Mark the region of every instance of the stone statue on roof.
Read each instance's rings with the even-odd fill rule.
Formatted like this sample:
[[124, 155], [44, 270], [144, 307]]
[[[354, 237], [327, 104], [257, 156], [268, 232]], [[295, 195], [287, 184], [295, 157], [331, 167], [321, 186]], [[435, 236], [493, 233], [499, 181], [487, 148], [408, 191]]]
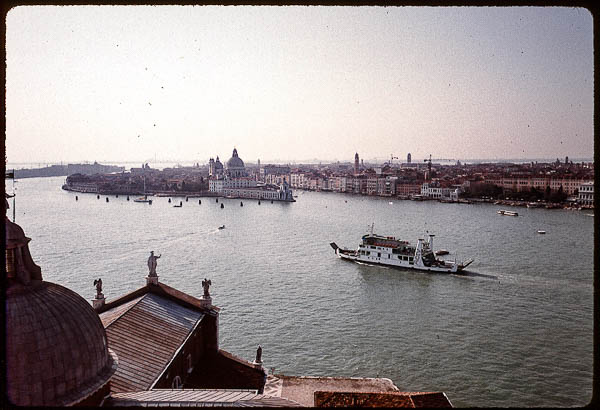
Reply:
[[157, 256], [154, 255], [154, 251], [151, 251], [148, 260], [149, 276], [153, 277], [157, 276], [156, 271], [157, 263], [157, 259], [161, 257], [161, 255]]
[[96, 287], [96, 291], [97, 291], [96, 295], [96, 299], [100, 299], [103, 298], [102, 289], [102, 279], [100, 278], [96, 280], [94, 280], [94, 284]]
[[202, 286], [204, 290], [204, 292], [203, 296], [206, 297], [210, 297], [209, 290], [210, 285], [213, 284], [210, 282], [212, 281], [205, 278], [202, 282]]
[[255, 362], [257, 364], [261, 364], [262, 362], [262, 349], [261, 345], [258, 345]]

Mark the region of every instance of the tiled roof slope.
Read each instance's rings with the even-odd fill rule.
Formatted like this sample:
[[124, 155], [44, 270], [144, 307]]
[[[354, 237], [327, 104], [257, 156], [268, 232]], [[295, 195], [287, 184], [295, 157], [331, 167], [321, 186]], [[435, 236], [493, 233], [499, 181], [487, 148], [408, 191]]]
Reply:
[[152, 293], [147, 293], [140, 297], [127, 301], [128, 309], [124, 309], [122, 304], [100, 313], [100, 318], [105, 324], [109, 347], [117, 353], [119, 365], [115, 374], [111, 380], [111, 392], [117, 392], [147, 390], [160, 375], [191, 331], [204, 315], [201, 311], [183, 306], [174, 300]]
[[278, 397], [271, 397], [259, 394], [254, 390], [214, 389], [215, 390], [195, 389], [176, 390], [166, 389], [157, 389], [148, 391], [121, 393], [112, 394], [106, 405], [118, 407], [134, 406], [147, 407], [227, 407], [301, 407], [298, 403]]
[[[148, 293], [153, 293], [178, 302], [178, 303], [183, 305], [192, 309], [199, 309], [206, 310], [207, 306], [202, 301], [195, 297], [187, 294], [167, 285], [163, 283], [159, 283], [158, 285], [147, 285], [135, 290], [116, 299], [106, 302], [106, 304], [95, 310], [99, 313], [102, 313], [122, 305]], [[218, 312], [220, 308], [210, 305], [208, 309]]]

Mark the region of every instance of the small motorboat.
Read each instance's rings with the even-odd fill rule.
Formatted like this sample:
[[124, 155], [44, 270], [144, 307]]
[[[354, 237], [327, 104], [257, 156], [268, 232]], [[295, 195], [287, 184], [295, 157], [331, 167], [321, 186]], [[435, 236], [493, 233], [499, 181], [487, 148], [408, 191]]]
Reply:
[[540, 234], [546, 234], [546, 231], [544, 230], [538, 230], [537, 233]]
[[449, 254], [449, 251], [445, 249], [441, 249], [439, 250], [438, 250], [434, 253], [438, 256], [442, 255], [446, 255]]
[[225, 229], [225, 225], [222, 225], [217, 228], [220, 230]]
[[152, 200], [147, 198], [147, 196], [144, 196], [137, 198], [133, 200], [134, 202], [143, 203], [147, 203], [151, 204]]

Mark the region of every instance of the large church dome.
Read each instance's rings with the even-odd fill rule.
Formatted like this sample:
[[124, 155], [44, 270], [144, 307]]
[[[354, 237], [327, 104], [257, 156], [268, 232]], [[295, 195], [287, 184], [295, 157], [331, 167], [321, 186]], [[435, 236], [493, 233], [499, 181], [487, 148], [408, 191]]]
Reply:
[[65, 287], [42, 280], [41, 271], [31, 258], [27, 244], [30, 239], [25, 236], [21, 228], [5, 218], [6, 248], [6, 364], [6, 377], [8, 398], [13, 404], [21, 406], [61, 406], [78, 404], [97, 405], [108, 391], [110, 378], [116, 369], [117, 363], [116, 355], [108, 349], [106, 333], [97, 313], [85, 299]]
[[227, 167], [228, 169], [241, 168], [245, 168], [245, 166], [243, 160], [238, 156], [237, 149], [234, 148], [232, 156], [227, 162]]

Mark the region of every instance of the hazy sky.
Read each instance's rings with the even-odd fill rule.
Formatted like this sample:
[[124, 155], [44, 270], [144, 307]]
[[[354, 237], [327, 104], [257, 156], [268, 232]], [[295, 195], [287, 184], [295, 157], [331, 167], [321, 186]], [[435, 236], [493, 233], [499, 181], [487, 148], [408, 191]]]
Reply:
[[12, 9], [7, 16], [6, 145], [8, 162], [109, 161], [180, 160], [206, 162], [210, 156], [228, 160], [234, 146], [246, 162], [288, 161], [310, 159], [351, 161], [357, 151], [362, 158], [414, 157], [469, 159], [593, 157], [593, 22], [591, 14], [582, 8], [534, 7], [483, 8], [393, 7], [112, 6], [28, 6]]

